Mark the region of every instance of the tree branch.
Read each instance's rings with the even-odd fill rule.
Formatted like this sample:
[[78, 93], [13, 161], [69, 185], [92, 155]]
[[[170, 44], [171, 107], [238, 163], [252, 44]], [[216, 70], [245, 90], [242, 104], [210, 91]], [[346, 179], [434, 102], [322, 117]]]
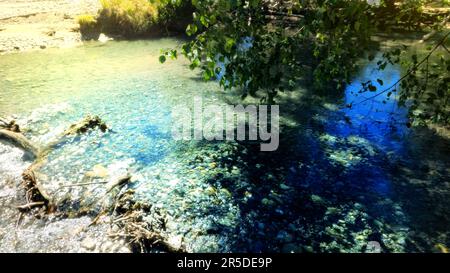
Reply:
[[[427, 56], [418, 63], [409, 69], [407, 73], [394, 83], [392, 85], [380, 92], [361, 101], [354, 104], [350, 103], [351, 106], [360, 104], [366, 102], [379, 96], [387, 92], [401, 82], [406, 78], [414, 71], [429, 59], [432, 54], [436, 51], [439, 46], [443, 45], [447, 38], [450, 34], [450, 32], [448, 32], [435, 46], [427, 55]], [[364, 89], [359, 90], [363, 92]]]

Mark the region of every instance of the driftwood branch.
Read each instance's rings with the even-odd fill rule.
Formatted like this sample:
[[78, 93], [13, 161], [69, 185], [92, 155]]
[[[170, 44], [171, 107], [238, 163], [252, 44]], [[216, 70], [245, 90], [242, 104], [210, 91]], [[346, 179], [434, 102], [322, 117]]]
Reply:
[[38, 170], [47, 162], [47, 156], [54, 147], [59, 144], [62, 143], [67, 136], [81, 134], [87, 132], [88, 130], [97, 128], [104, 132], [108, 129], [105, 123], [97, 116], [87, 116], [86, 118], [72, 125], [55, 141], [42, 148], [37, 146], [21, 133], [19, 128], [14, 120], [10, 121], [0, 117], [0, 139], [6, 139], [16, 146], [33, 155], [35, 159], [33, 163], [23, 172], [22, 177], [25, 186], [27, 190], [27, 196], [28, 204], [18, 207], [18, 209], [26, 209], [31, 207], [47, 205], [52, 206], [53, 204], [51, 196], [47, 193], [40, 180], [40, 175]]
[[39, 176], [37, 171], [35, 170], [37, 169], [42, 165], [42, 161], [36, 161], [25, 170], [22, 175], [22, 178], [26, 187], [29, 191], [31, 196], [26, 198], [33, 200], [38, 198], [41, 199], [45, 199], [48, 203], [52, 203], [52, 199], [40, 182]]
[[[428, 61], [432, 54], [441, 46], [442, 46], [450, 35], [449, 31], [433, 48], [422, 60], [413, 66], [408, 69], [407, 73], [391, 85], [380, 92], [373, 95], [364, 99], [363, 100], [356, 103], [351, 102], [348, 106], [348, 107], [352, 107], [352, 106], [364, 103], [377, 97], [391, 90], [410, 75], [418, 68], [423, 64]], [[364, 88], [360, 90], [361, 92], [365, 89]]]
[[10, 141], [17, 146], [22, 149], [26, 151], [31, 153], [34, 157], [38, 157], [40, 152], [38, 147], [24, 136], [20, 133], [12, 131], [5, 129], [0, 129], [0, 139], [5, 139]]
[[106, 184], [109, 182], [105, 181], [100, 181], [96, 182], [93, 182], [79, 183], [69, 185], [65, 185], [59, 187], [61, 188], [67, 188], [83, 186], [95, 185], [102, 184]]
[[109, 129], [105, 122], [104, 122], [97, 116], [92, 116], [88, 115], [83, 119], [69, 126], [69, 128], [64, 131], [56, 140], [46, 145], [41, 151], [41, 157], [45, 156], [52, 150], [57, 146], [62, 143], [70, 136], [78, 135], [86, 133], [88, 130], [97, 128], [103, 132], [105, 132]]
[[45, 202], [43, 201], [36, 201], [38, 202], [33, 202], [25, 204], [26, 205], [16, 206], [17, 209], [24, 210], [28, 210], [33, 208], [34, 207], [41, 206], [45, 205]]
[[130, 182], [131, 178], [131, 175], [128, 174], [118, 178], [116, 181], [109, 185], [107, 189], [107, 193], [111, 192], [114, 188], [119, 187], [121, 187]]

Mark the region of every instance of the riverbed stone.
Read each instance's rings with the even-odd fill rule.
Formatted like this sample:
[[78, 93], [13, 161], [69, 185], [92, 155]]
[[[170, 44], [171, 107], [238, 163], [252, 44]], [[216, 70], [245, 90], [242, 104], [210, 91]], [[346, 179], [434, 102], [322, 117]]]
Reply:
[[89, 237], [87, 238], [86, 238], [81, 242], [81, 246], [87, 250], [92, 251], [96, 248], [96, 244], [95, 240]]

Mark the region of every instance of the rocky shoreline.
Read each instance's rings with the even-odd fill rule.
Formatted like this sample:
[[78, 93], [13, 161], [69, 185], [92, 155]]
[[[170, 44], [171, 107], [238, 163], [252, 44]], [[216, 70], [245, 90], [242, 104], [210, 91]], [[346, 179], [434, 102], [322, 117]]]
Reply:
[[28, 211], [21, 210], [16, 207], [27, 203], [25, 189], [22, 183], [21, 172], [25, 170], [31, 162], [24, 159], [24, 151], [5, 142], [0, 142], [0, 154], [3, 161], [8, 160], [10, 168], [1, 168], [8, 166], [0, 165], [0, 204], [2, 208], [0, 212], [0, 243], [1, 247], [0, 252], [131, 252], [125, 240], [116, 240], [107, 236], [113, 230], [110, 217], [104, 217], [94, 225], [90, 225], [94, 219], [88, 215], [70, 218], [57, 214], [42, 214], [40, 208], [33, 208]]
[[17, 147], [8, 141], [0, 138], [0, 161], [9, 163], [0, 164], [0, 204], [1, 208], [0, 213], [0, 252], [131, 252], [125, 239], [112, 238], [109, 234], [114, 233], [118, 226], [113, 226], [111, 217], [107, 216], [99, 217], [93, 226], [94, 217], [87, 214], [68, 216], [62, 211], [49, 212], [48, 208], [42, 207], [44, 202], [35, 202], [32, 192], [23, 179], [22, 175], [32, 164], [32, 155], [22, 148]]
[[[28, 203], [26, 190], [23, 185], [21, 175], [32, 162], [24, 151], [4, 141], [0, 141], [0, 158], [9, 164], [0, 166], [0, 219], [0, 243], [1, 247], [0, 252], [131, 252], [128, 243], [123, 239], [112, 238], [108, 235], [115, 230], [111, 217], [105, 216], [96, 221], [96, 225], [91, 225], [93, 217], [88, 215], [73, 217], [67, 217], [58, 213], [48, 214], [43, 214], [40, 208], [20, 209], [21, 205]], [[77, 15], [85, 13], [96, 13], [100, 5], [99, 0], [54, 0], [50, 1], [36, 0], [6, 0], [0, 2], [0, 55], [4, 54], [44, 49], [53, 47], [60, 48], [77, 46], [82, 42], [76, 18]]]
[[0, 54], [2, 54], [54, 47], [72, 47], [78, 45], [82, 42], [78, 24], [76, 22], [76, 16], [80, 14], [89, 13], [96, 13], [100, 5], [99, 0], [56, 0], [52, 1], [38, 0], [25, 1], [23, 0], [8, 0], [0, 2]]

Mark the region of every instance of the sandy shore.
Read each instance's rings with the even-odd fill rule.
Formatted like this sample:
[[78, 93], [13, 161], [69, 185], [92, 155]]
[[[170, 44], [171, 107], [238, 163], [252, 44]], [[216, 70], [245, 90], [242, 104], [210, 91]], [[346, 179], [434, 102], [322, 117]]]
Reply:
[[14, 52], [51, 47], [71, 47], [81, 43], [81, 36], [75, 19], [77, 15], [85, 13], [96, 13], [100, 5], [98, 0], [51, 0], [46, 1], [42, 0], [0, 0], [0, 54], [5, 53]]

